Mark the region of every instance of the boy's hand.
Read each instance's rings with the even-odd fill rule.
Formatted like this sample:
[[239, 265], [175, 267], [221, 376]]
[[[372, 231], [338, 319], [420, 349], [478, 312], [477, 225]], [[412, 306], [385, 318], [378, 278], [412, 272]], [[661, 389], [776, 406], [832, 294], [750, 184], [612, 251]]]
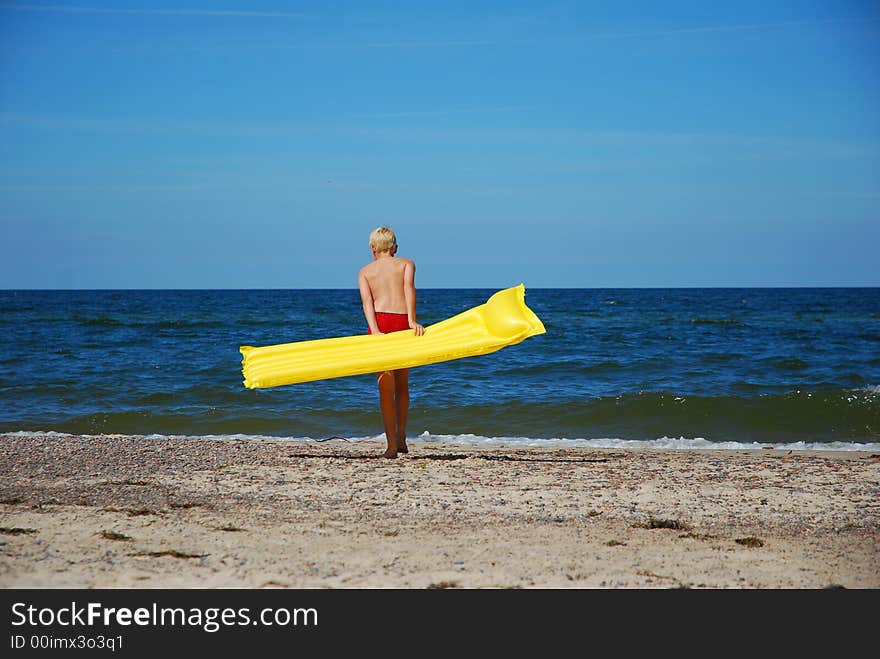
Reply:
[[414, 331], [415, 336], [419, 336], [423, 335], [425, 331], [424, 327], [420, 324], [416, 322], [411, 322], [410, 326]]

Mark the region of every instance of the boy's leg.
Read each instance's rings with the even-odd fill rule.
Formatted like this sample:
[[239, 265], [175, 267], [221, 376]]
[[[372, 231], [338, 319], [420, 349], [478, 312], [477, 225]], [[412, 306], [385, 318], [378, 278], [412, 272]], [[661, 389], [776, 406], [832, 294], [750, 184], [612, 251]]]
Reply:
[[387, 371], [377, 374], [377, 379], [380, 401], [380, 405], [386, 437], [387, 445], [384, 457], [389, 458], [396, 458], [398, 452], [395, 401], [395, 380], [394, 373], [390, 371]]
[[409, 373], [409, 369], [400, 369], [393, 372], [394, 376], [395, 396], [395, 416], [397, 433], [396, 437], [397, 443], [397, 450], [402, 453], [408, 453], [408, 448], [406, 442], [406, 431], [409, 401], [408, 379]]

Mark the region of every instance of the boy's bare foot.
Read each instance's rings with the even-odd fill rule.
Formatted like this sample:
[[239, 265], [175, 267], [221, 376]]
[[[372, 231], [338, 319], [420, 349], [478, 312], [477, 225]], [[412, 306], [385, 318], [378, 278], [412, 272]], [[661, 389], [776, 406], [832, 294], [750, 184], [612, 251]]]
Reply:
[[383, 453], [382, 457], [388, 459], [395, 459], [398, 457], [398, 453], [399, 449], [394, 451], [390, 450], [392, 449], [388, 449]]
[[397, 440], [397, 452], [405, 454], [409, 452], [405, 437]]

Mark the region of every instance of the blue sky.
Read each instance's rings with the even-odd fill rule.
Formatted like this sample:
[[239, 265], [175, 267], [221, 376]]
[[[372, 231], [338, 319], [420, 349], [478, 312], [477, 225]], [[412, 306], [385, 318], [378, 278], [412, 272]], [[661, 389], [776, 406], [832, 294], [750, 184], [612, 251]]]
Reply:
[[419, 287], [547, 287], [880, 285], [880, 4], [873, 2], [281, 2], [48, 0], [0, 4], [0, 288], [354, 288], [357, 269], [371, 257], [366, 242], [372, 228], [389, 223], [398, 233], [401, 255], [416, 259]]

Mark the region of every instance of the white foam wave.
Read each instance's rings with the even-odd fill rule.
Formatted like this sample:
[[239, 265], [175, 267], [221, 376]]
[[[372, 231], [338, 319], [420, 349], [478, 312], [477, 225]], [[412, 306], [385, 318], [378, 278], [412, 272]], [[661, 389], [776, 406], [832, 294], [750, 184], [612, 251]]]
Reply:
[[[505, 436], [491, 437], [469, 434], [436, 434], [426, 431], [408, 441], [416, 443], [480, 446], [510, 446], [517, 447], [647, 449], [682, 450], [749, 450], [770, 449], [804, 451], [880, 451], [880, 442], [805, 442], [775, 443], [720, 441], [712, 441], [704, 438], [662, 437], [654, 439], [636, 440], [613, 438], [538, 438]], [[268, 441], [307, 442], [344, 441], [352, 443], [369, 442], [384, 444], [384, 435], [377, 435], [345, 438], [337, 437], [319, 438], [296, 436], [278, 436], [235, 434], [209, 435], [168, 435], [160, 434], [138, 435], [108, 434], [104, 435], [80, 435], [86, 437], [132, 437], [147, 440], [174, 439], [194, 439], [214, 441], [236, 440], [243, 441]], [[0, 434], [0, 438], [32, 436], [43, 437], [69, 437], [70, 433], [51, 431], [13, 431]]]
[[880, 451], [880, 443], [832, 442], [809, 442], [773, 443], [722, 441], [712, 441], [704, 438], [664, 437], [647, 440], [636, 440], [613, 438], [595, 438], [591, 439], [571, 438], [560, 438], [542, 439], [522, 437], [484, 437], [473, 435], [434, 435], [426, 432], [418, 437], [419, 441], [453, 444], [480, 445], [506, 445], [539, 447], [644, 449], [701, 449], [737, 450], [750, 449], [769, 449], [814, 451], [818, 450], [839, 451]]

